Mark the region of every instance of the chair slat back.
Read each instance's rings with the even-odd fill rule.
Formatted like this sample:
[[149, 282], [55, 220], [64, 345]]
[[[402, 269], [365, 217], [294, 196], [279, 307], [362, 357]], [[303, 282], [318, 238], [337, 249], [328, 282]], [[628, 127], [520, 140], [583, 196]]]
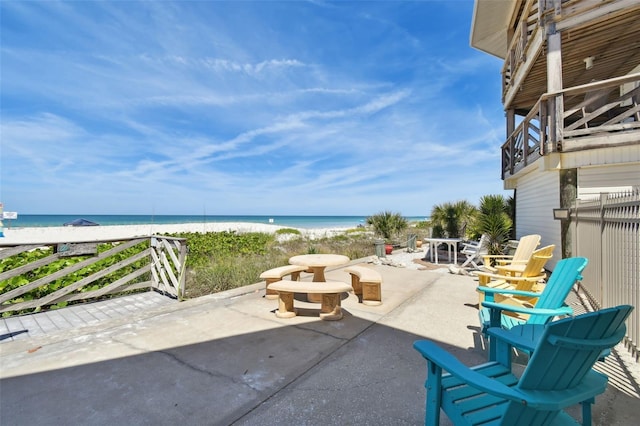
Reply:
[[[560, 260], [556, 265], [553, 272], [550, 277], [535, 306], [538, 308], [551, 309], [561, 308], [573, 286], [577, 281], [582, 279], [582, 272], [588, 263], [588, 259], [581, 257], [575, 257]], [[551, 318], [546, 315], [534, 315], [528, 317], [527, 324], [546, 324]]]
[[[633, 309], [632, 305], [623, 305], [556, 321], [548, 324], [543, 335], [518, 383], [517, 387], [521, 389], [547, 391], [560, 391], [572, 388], [580, 384], [605, 349], [609, 349], [621, 341], [626, 332], [625, 321]], [[519, 403], [510, 402], [503, 417], [507, 424], [549, 424], [558, 413], [553, 411], [540, 411]]]
[[549, 323], [524, 372], [518, 386], [524, 389], [553, 390], [560, 390], [576, 386], [590, 369], [600, 356], [603, 350], [611, 348], [623, 338], [626, 330], [624, 322], [634, 308], [628, 305], [623, 305]]
[[[541, 275], [541, 272], [548, 261], [552, 256], [555, 245], [550, 245], [534, 251], [531, 257], [520, 275], [522, 277], [533, 277]], [[518, 281], [515, 287], [515, 289], [523, 291], [533, 291], [536, 283], [532, 281]]]
[[555, 249], [555, 245], [549, 245], [534, 251], [530, 259], [522, 273], [522, 276], [526, 277], [530, 277], [534, 276], [539, 275], [544, 267], [548, 261], [553, 255], [553, 250]]
[[520, 263], [527, 262], [532, 256], [534, 251], [540, 243], [541, 236], [536, 234], [532, 234], [521, 237], [512, 258], [512, 263]]
[[478, 243], [478, 252], [481, 253], [488, 253], [489, 245], [489, 238], [487, 234], [482, 234], [480, 239]]

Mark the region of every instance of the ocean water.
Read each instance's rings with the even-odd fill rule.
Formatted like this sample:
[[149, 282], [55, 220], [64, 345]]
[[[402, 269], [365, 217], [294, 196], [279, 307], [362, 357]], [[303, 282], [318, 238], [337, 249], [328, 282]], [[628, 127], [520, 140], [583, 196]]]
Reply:
[[[3, 219], [4, 228], [42, 227], [61, 226], [68, 222], [81, 218], [94, 222], [100, 225], [168, 224], [185, 223], [204, 223], [237, 222], [271, 224], [305, 229], [316, 228], [354, 227], [365, 224], [366, 216], [276, 216], [240, 215], [230, 215], [226, 216], [220, 215], [41, 215], [19, 214], [17, 219], [11, 220]], [[421, 221], [429, 218], [412, 216], [405, 218], [410, 221]]]

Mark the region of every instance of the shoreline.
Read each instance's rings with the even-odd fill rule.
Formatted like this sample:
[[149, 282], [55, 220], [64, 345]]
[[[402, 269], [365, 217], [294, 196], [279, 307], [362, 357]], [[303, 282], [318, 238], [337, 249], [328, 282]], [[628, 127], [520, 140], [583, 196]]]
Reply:
[[118, 225], [37, 227], [4, 228], [4, 237], [0, 239], [0, 246], [28, 244], [76, 243], [125, 239], [137, 237], [146, 237], [157, 234], [188, 232], [198, 233], [219, 232], [227, 231], [231, 232], [244, 233], [256, 232], [272, 234], [281, 229], [296, 229], [305, 237], [314, 238], [337, 235], [346, 231], [349, 227], [317, 228], [296, 228], [282, 225], [245, 222], [194, 222], [190, 223]]

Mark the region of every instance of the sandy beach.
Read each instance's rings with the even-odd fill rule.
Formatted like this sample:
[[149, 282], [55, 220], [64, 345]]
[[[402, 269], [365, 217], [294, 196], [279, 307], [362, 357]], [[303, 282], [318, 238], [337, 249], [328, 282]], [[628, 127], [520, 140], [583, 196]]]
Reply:
[[[197, 232], [201, 233], [212, 232], [234, 231], [240, 233], [255, 232], [274, 233], [279, 229], [291, 227], [277, 225], [243, 222], [224, 222], [219, 223], [196, 223], [162, 224], [87, 226], [29, 227], [4, 229], [4, 238], [0, 238], [0, 246], [23, 244], [44, 244], [65, 242], [66, 243], [99, 241], [114, 240], [158, 234], [185, 232]], [[293, 228], [299, 230], [302, 235], [313, 239], [343, 233], [347, 228], [321, 228], [311, 229]]]

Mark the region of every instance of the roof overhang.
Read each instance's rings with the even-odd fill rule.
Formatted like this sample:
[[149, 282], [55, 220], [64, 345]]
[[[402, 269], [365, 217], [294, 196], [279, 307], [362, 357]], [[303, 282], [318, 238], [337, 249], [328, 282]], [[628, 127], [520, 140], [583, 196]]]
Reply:
[[470, 45], [475, 48], [482, 51], [498, 57], [502, 59], [506, 59], [508, 38], [507, 33], [515, 8], [519, 2], [514, 0], [475, 0], [471, 30], [470, 39]]

